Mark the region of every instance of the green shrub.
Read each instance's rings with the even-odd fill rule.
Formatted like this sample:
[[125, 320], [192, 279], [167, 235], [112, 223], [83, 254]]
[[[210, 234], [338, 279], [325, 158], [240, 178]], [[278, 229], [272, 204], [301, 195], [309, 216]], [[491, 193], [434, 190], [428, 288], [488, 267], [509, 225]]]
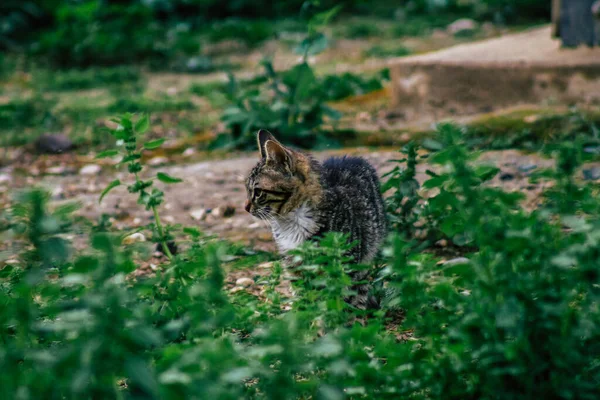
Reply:
[[53, 104], [52, 100], [41, 98], [43, 97], [33, 97], [26, 99], [19, 99], [0, 105], [0, 129], [5, 129], [31, 127], [38, 125], [43, 125], [48, 119], [52, 119], [51, 110]]
[[394, 47], [386, 47], [377, 45], [370, 48], [363, 53], [365, 57], [385, 58], [392, 57], [401, 57], [410, 55], [412, 52], [410, 49], [402, 45]]
[[239, 90], [233, 80], [231, 86], [234, 90], [230, 93], [231, 99], [234, 103], [223, 112], [222, 119], [229, 131], [226, 135], [220, 136], [215, 144], [219, 147], [223, 145], [244, 148], [249, 148], [255, 145], [254, 135], [259, 128], [269, 129], [277, 133], [284, 141], [305, 147], [314, 147], [324, 137], [315, 135], [325, 122], [326, 117], [335, 121], [339, 116], [338, 112], [328, 107], [325, 103], [325, 94], [311, 67], [306, 63], [302, 63], [283, 73], [276, 74], [270, 62], [265, 60], [263, 64], [270, 80], [269, 84], [257, 89]]
[[322, 29], [339, 11], [341, 7], [336, 7], [315, 15], [307, 22], [307, 34], [295, 49], [296, 53], [302, 56], [301, 62], [283, 73], [277, 73], [270, 61], [266, 59], [262, 62], [268, 82], [261, 87], [241, 90], [234, 77], [230, 75], [229, 93], [232, 105], [225, 110], [221, 118], [228, 131], [217, 138], [213, 145], [241, 148], [248, 148], [255, 145], [254, 134], [259, 129], [269, 129], [275, 132], [283, 141], [304, 147], [312, 147], [333, 143], [332, 139], [318, 134], [323, 132], [322, 127], [327, 121], [338, 120], [340, 113], [325, 105], [326, 95], [320, 81], [307, 61], [309, 56], [320, 53], [326, 49], [329, 42]]
[[360, 75], [349, 73], [344, 73], [340, 75], [328, 75], [324, 77], [321, 82], [322, 89], [325, 93], [325, 98], [329, 101], [333, 101], [342, 99], [351, 96], [360, 95], [384, 88], [383, 87], [382, 83], [385, 79], [385, 71], [382, 71], [375, 76], [367, 78], [364, 78]]
[[155, 21], [150, 9], [140, 4], [131, 6], [107, 5], [100, 1], [96, 0], [73, 5], [61, 5], [56, 13], [56, 20], [54, 30], [44, 33], [35, 49], [36, 54], [46, 56], [54, 63], [60, 66], [70, 66], [85, 67], [91, 65], [108, 65], [138, 63], [150, 59], [168, 59], [178, 53], [189, 54], [199, 52], [199, 43], [191, 38], [187, 30], [176, 29], [171, 30]]
[[146, 112], [173, 111], [177, 111], [194, 109], [195, 107], [193, 103], [187, 100], [168, 99], [160, 100], [155, 100], [143, 95], [138, 95], [136, 96], [120, 97], [109, 106], [107, 111], [114, 114], [120, 110], [125, 110], [130, 113]]
[[[528, 213], [519, 207], [517, 196], [480, 184], [495, 172], [480, 166], [464, 144], [458, 128], [440, 125], [437, 138], [425, 144], [431, 151], [428, 158], [439, 170], [423, 186], [440, 190], [434, 197], [445, 214], [439, 216], [442, 225], [451, 217], [472, 246], [462, 254], [468, 258], [445, 264], [414, 237], [400, 238], [411, 219], [392, 219], [395, 229], [384, 252], [386, 265], [380, 273], [387, 286], [384, 308], [368, 317], [348, 307], [343, 301], [349, 281], [348, 273], [360, 267], [349, 265], [343, 253], [349, 248], [345, 236], [329, 234], [317, 244], [308, 243], [293, 253], [298, 265], [293, 277], [294, 296], [277, 291], [284, 273], [277, 262], [267, 276], [256, 278], [264, 293], [224, 290], [227, 263], [243, 254], [222, 242], [203, 236], [194, 228], [178, 232], [177, 241], [187, 239], [188, 249], [160, 265], [155, 276], [127, 280], [126, 276], [137, 267], [131, 251], [123, 249], [114, 233], [91, 233], [91, 250], [72, 251], [64, 235], [71, 230], [73, 206], [51, 210], [43, 193], [34, 190], [17, 198], [0, 223], [25, 250], [0, 270], [0, 386], [3, 397], [60, 398], [68, 397], [177, 399], [214, 397], [223, 399], [380, 398], [446, 399], [451, 398], [542, 399], [596, 399], [600, 374], [600, 312], [598, 302], [600, 244], [598, 206], [579, 213], [586, 204], [598, 203], [592, 193], [572, 177], [580, 162], [581, 144], [568, 142], [561, 151], [558, 165], [548, 179], [557, 179], [555, 193], [568, 208], [549, 203], [547, 208]], [[414, 181], [418, 150], [411, 144], [404, 150], [409, 162], [405, 171], [393, 172], [387, 186], [403, 193], [392, 194], [389, 205], [391, 213], [427, 208], [428, 204], [405, 203], [417, 195]], [[112, 133], [122, 138], [147, 127], [147, 119], [131, 125], [126, 121]], [[386, 318], [383, 311], [401, 308], [401, 318]], [[129, 168], [133, 174], [137, 157], [129, 157]], [[127, 155], [137, 154], [128, 138]], [[161, 143], [151, 141], [145, 147], [154, 148]]]
[[275, 36], [275, 33], [272, 22], [265, 20], [252, 20], [228, 19], [221, 22], [215, 22], [210, 27], [208, 35], [209, 39], [213, 42], [218, 42], [224, 40], [234, 40], [243, 41], [247, 46], [254, 47], [266, 40]]
[[100, 87], [107, 87], [127, 84], [136, 85], [140, 83], [141, 79], [141, 74], [139, 69], [130, 67], [107, 67], [103, 68], [78, 69], [62, 71], [38, 71], [34, 74], [35, 78], [43, 88], [57, 91], [76, 90], [82, 90]]
[[355, 39], [366, 38], [381, 35], [381, 30], [372, 22], [364, 22], [360, 23], [350, 23], [345, 30], [345, 38]]

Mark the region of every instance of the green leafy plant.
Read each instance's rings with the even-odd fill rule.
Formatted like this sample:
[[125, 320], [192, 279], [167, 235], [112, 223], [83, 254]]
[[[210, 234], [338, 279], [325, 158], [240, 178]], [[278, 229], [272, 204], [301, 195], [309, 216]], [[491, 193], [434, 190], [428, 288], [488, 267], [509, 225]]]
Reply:
[[320, 28], [330, 21], [340, 8], [336, 7], [325, 12], [317, 14], [308, 21], [307, 35], [298, 45], [296, 52], [302, 55], [302, 62], [282, 73], [277, 73], [270, 61], [266, 59], [262, 62], [268, 82], [262, 87], [243, 91], [239, 89], [234, 77], [230, 74], [230, 87], [229, 96], [234, 104], [223, 111], [222, 120], [230, 133], [218, 137], [216, 144], [237, 147], [248, 147], [254, 142], [253, 135], [258, 128], [266, 128], [278, 133], [282, 139], [295, 144], [308, 147], [316, 145], [322, 138], [317, 134], [327, 119], [334, 121], [340, 118], [340, 113], [325, 105], [326, 94], [320, 81], [307, 61], [309, 56], [322, 52], [328, 46], [328, 39]]
[[216, 22], [210, 26], [208, 36], [212, 42], [218, 42], [224, 40], [242, 40], [247, 46], [252, 47], [256, 46], [266, 40], [275, 36], [275, 32], [272, 22], [265, 20], [251, 20], [227, 19], [227, 20]]
[[[128, 172], [135, 178], [135, 182], [128, 186], [128, 191], [133, 194], [138, 193], [138, 204], [144, 205], [146, 209], [153, 211], [155, 235], [154, 241], [161, 244], [163, 253], [171, 260], [173, 256], [167, 244], [170, 238], [168, 231], [161, 222], [158, 212], [158, 208], [163, 201], [164, 193], [156, 188], [150, 189], [154, 185], [154, 180], [142, 180], [139, 175], [143, 168], [141, 162], [142, 150], [154, 150], [158, 148], [164, 143], [164, 138], [146, 142], [139, 148], [138, 140], [150, 127], [149, 115], [144, 115], [134, 122], [132, 114], [126, 114], [119, 119], [113, 121], [119, 125], [110, 131], [110, 134], [123, 144], [124, 156], [120, 163], [127, 165]], [[173, 177], [160, 171], [155, 177], [160, 181], [167, 184], [180, 183], [181, 179]], [[117, 179], [111, 182], [103, 191], [100, 197], [99, 202], [113, 189], [121, 185], [121, 181]], [[108, 150], [98, 154], [97, 158], [112, 157], [118, 154], [119, 150]]]
[[392, 192], [390, 196], [386, 198], [388, 210], [387, 210], [390, 226], [394, 231], [405, 235], [409, 238], [413, 237], [416, 229], [415, 224], [419, 219], [420, 215], [420, 207], [419, 203], [422, 199], [418, 192], [420, 185], [416, 178], [417, 153], [418, 147], [414, 142], [409, 142], [400, 152], [406, 156], [404, 158], [391, 161], [395, 163], [406, 163], [405, 169], [399, 165], [395, 166], [391, 171], [384, 175], [385, 181], [382, 187], [382, 193]]
[[[119, 246], [118, 234], [108, 233], [105, 221], [90, 233], [90, 249], [67, 246], [73, 230], [72, 207], [52, 207], [46, 194], [35, 190], [15, 199], [1, 216], [0, 227], [25, 242], [7, 263], [0, 263], [0, 391], [5, 398], [160, 398], [279, 399], [406, 398], [428, 400], [453, 398], [536, 399], [596, 399], [600, 374], [600, 317], [599, 302], [600, 221], [594, 187], [574, 179], [582, 160], [581, 143], [565, 143], [559, 151], [557, 167], [540, 177], [555, 182], [546, 205], [532, 212], [520, 207], [519, 197], [485, 184], [495, 171], [482, 165], [464, 141], [464, 131], [454, 125], [439, 125], [436, 137], [423, 143], [433, 169], [423, 187], [435, 189], [415, 203], [416, 170], [421, 152], [413, 143], [404, 147], [402, 165], [388, 176], [390, 222], [401, 232], [393, 232], [383, 251], [381, 277], [384, 296], [382, 309], [360, 314], [342, 300], [351, 292], [349, 275], [363, 269], [350, 265], [344, 254], [351, 245], [343, 235], [331, 233], [317, 243], [306, 243], [291, 255], [296, 266], [284, 271], [280, 263], [252, 268], [253, 253], [188, 228], [183, 231], [191, 245], [147, 276], [133, 277], [139, 262]], [[464, 240], [459, 259], [448, 260], [436, 254], [429, 239], [402, 234], [414, 216], [433, 224], [452, 241]], [[118, 120], [117, 134], [125, 147], [126, 163], [134, 175], [140, 171], [138, 142], [130, 138], [148, 128], [148, 119], [126, 116]], [[236, 271], [251, 277], [252, 284], [245, 288], [237, 285]], [[157, 148], [161, 142], [146, 142], [146, 148]], [[131, 187], [148, 183], [137, 177]], [[70, 248], [68, 252], [58, 254], [55, 249]]]

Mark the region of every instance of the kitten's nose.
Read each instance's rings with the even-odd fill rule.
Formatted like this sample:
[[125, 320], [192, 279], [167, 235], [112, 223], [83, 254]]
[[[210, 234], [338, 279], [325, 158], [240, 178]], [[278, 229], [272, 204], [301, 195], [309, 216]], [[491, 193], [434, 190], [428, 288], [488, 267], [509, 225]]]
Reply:
[[245, 202], [244, 207], [247, 212], [250, 212], [251, 206], [251, 202], [247, 199]]

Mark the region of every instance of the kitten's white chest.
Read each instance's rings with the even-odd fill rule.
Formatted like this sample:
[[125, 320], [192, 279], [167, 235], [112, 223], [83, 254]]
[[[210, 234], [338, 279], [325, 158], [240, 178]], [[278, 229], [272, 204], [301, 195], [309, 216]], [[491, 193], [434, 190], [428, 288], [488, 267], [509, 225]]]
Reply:
[[280, 252], [284, 253], [297, 247], [307, 239], [314, 235], [320, 228], [316, 220], [316, 214], [313, 209], [306, 204], [304, 204], [295, 210], [289, 213], [284, 217], [277, 218], [272, 225], [274, 238], [278, 246]]

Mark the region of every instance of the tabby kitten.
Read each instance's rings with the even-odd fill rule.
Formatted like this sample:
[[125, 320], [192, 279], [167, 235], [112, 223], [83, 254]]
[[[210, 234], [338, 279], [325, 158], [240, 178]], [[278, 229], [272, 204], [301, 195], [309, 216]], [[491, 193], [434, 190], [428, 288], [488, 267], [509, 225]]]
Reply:
[[[288, 148], [279, 143], [267, 130], [260, 130], [257, 136], [260, 160], [250, 173], [246, 181], [247, 197], [245, 209], [254, 216], [269, 222], [280, 252], [284, 254], [307, 240], [318, 237], [327, 232], [337, 232], [348, 233], [351, 241], [359, 242], [348, 254], [358, 263], [368, 263], [375, 257], [386, 234], [386, 220], [383, 200], [380, 193], [380, 184], [375, 170], [366, 160], [356, 157], [329, 158], [321, 164], [309, 155]], [[351, 288], [358, 294], [346, 300], [358, 308], [375, 307], [373, 300], [368, 298], [369, 285], [361, 284]], [[354, 281], [363, 280], [369, 272], [363, 272], [352, 275]]]

